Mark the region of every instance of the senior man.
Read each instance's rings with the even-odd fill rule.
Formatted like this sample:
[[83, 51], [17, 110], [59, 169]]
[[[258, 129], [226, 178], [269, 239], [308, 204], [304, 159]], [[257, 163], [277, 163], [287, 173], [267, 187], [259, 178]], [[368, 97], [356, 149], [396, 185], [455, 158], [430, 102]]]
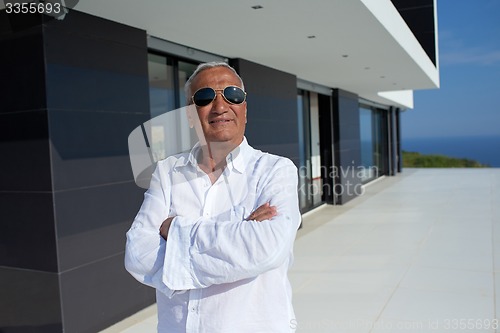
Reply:
[[243, 82], [234, 69], [224, 62], [201, 64], [185, 84], [186, 96], [189, 96], [188, 121], [196, 131], [199, 141], [190, 152], [173, 156], [158, 162], [143, 203], [127, 235], [125, 263], [127, 269], [137, 280], [156, 289], [158, 312], [158, 332], [196, 332], [219, 333], [293, 332], [296, 325], [292, 304], [292, 293], [287, 273], [293, 258], [292, 252], [293, 244], [300, 221], [297, 192], [297, 169], [289, 159], [262, 152], [251, 147], [244, 136], [247, 119], [247, 105]]

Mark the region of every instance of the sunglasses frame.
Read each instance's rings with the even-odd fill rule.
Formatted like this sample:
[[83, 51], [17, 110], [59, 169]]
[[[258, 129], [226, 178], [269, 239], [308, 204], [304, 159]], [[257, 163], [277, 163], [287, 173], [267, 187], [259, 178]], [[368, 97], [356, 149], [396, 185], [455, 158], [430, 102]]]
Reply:
[[[210, 87], [203, 87], [195, 91], [195, 92], [191, 97], [192, 103], [198, 107], [202, 107], [210, 105], [216, 98], [217, 96], [217, 92], [220, 92], [221, 95], [226, 102], [232, 105], [239, 105], [243, 104], [246, 100], [247, 94], [243, 89], [237, 86], [232, 85], [228, 85], [230, 86], [227, 86], [222, 89], [214, 89]], [[203, 89], [210, 89], [215, 92], [214, 97], [208, 104], [200, 106], [195, 103], [194, 97], [196, 93]], [[228, 100], [224, 94], [224, 91], [228, 88], [236, 88], [243, 92], [244, 96], [243, 100], [239, 103], [234, 103]]]

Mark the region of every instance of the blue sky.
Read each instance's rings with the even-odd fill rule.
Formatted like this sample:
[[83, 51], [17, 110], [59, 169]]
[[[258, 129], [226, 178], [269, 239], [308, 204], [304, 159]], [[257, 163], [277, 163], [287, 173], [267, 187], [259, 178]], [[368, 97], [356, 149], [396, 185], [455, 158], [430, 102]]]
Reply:
[[414, 91], [414, 109], [404, 112], [402, 118], [402, 132], [403, 138], [472, 136], [500, 135], [500, 0], [438, 0], [438, 35], [439, 39], [440, 89]]

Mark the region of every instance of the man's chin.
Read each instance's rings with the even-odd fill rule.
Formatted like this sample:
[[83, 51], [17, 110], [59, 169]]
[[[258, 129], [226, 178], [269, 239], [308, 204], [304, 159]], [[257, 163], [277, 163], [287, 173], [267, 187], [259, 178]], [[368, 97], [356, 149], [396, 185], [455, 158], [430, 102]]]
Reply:
[[217, 146], [218, 145], [222, 147], [225, 147], [231, 145], [236, 146], [240, 144], [243, 140], [243, 137], [239, 138], [236, 138], [227, 136], [218, 136], [214, 137], [206, 138], [207, 142], [208, 143], [213, 146]]

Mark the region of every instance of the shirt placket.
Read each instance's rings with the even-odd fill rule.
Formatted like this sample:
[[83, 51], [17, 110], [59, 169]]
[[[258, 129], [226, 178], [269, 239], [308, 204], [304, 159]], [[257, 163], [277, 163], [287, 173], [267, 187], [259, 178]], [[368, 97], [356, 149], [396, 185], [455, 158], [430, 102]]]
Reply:
[[202, 289], [193, 289], [189, 291], [188, 311], [186, 325], [186, 333], [200, 333], [200, 304]]
[[[187, 310], [188, 310], [186, 325], [186, 333], [197, 333], [201, 332], [200, 321], [201, 300], [202, 294], [202, 289], [192, 289], [189, 293], [189, 297]], [[209, 218], [214, 215], [215, 202], [220, 185], [220, 179], [212, 185], [208, 176], [204, 176], [202, 179], [202, 185], [205, 199], [203, 205], [202, 214], [204, 218]]]
[[208, 176], [204, 179], [205, 197], [202, 214], [203, 213], [203, 218], [209, 218], [213, 216], [214, 212], [214, 208], [216, 196], [216, 194], [218, 187], [218, 181], [212, 185], [210, 183]]

